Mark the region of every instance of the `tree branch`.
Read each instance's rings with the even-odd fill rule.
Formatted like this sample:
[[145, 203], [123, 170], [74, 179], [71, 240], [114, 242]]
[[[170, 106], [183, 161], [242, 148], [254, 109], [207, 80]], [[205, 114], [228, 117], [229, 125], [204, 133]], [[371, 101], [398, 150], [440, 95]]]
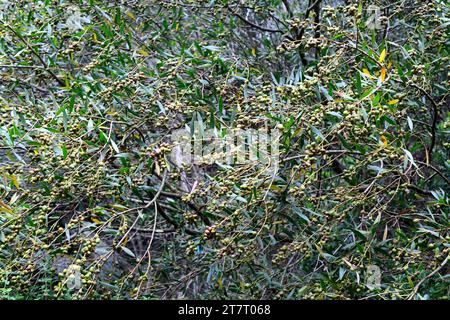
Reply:
[[17, 32], [10, 26], [6, 24], [5, 26], [17, 36], [28, 48], [38, 59], [41, 63], [46, 71], [62, 86], [66, 86], [65, 85], [64, 81], [63, 81], [57, 77], [58, 76], [52, 72], [49, 68], [47, 64], [42, 58], [26, 40], [27, 39], [24, 39], [22, 35], [21, 35]]
[[281, 30], [277, 29], [271, 29], [260, 26], [246, 19], [241, 15], [233, 10], [228, 4], [227, 7], [232, 13], [234, 15], [247, 24], [261, 31], [276, 33], [285, 33]]
[[411, 84], [411, 86], [417, 89], [423, 93], [430, 101], [432, 103], [433, 111], [433, 115], [431, 127], [431, 142], [428, 151], [430, 158], [432, 158], [432, 152], [436, 142], [436, 131], [438, 115], [438, 105], [434, 100], [433, 98], [426, 90], [419, 86], [415, 84]]

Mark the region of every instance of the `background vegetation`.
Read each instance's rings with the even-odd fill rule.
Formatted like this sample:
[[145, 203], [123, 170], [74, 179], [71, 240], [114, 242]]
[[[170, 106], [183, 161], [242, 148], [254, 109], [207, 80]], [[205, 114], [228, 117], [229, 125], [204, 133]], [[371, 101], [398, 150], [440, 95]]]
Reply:
[[[448, 299], [449, 215], [449, 120], [448, 95], [449, 7], [447, 1], [381, 0], [338, 1], [326, 0], [226, 0], [42, 1], [0, 0], [0, 297], [6, 299], [174, 299], [186, 298], [307, 299]], [[199, 120], [225, 137], [232, 128], [277, 128], [282, 131], [277, 175], [264, 175], [265, 167], [256, 164], [226, 165], [218, 163], [177, 167], [170, 160], [171, 132]], [[380, 287], [367, 286], [369, 266], [378, 266], [382, 271]], [[79, 272], [82, 286], [67, 286]], [[378, 6], [381, 16], [374, 21], [370, 5]]]

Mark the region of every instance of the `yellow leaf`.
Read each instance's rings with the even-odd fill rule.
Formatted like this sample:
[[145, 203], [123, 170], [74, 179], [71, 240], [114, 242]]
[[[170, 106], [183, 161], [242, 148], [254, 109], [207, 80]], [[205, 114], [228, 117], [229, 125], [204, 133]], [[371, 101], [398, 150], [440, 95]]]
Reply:
[[384, 60], [386, 56], [386, 49], [383, 49], [383, 50], [380, 55], [379, 58], [379, 63], [382, 63]]
[[389, 61], [388, 65], [388, 69], [390, 69], [392, 66], [392, 61]]
[[363, 75], [364, 74], [370, 78], [374, 78], [373, 77], [370, 73], [368, 69], [365, 68], [361, 71], [363, 71]]
[[136, 20], [136, 18], [134, 14], [130, 11], [127, 11], [126, 14], [127, 16], [134, 20]]
[[303, 128], [299, 128], [294, 132], [293, 137], [297, 137], [298, 136], [303, 132]]
[[179, 31], [180, 25], [178, 22], [176, 25], [176, 31]]
[[121, 245], [126, 246], [126, 244], [127, 244], [129, 239], [127, 235], [124, 239], [123, 244]]
[[66, 90], [70, 89], [70, 82], [68, 77], [66, 77], [65, 80], [65, 89], [68, 89]]
[[11, 175], [10, 177], [14, 185], [17, 189], [20, 189], [20, 187], [17, 177], [15, 175]]
[[147, 52], [143, 49], [142, 48], [138, 50], [138, 54], [139, 53], [144, 56], [146, 57], [149, 56], [148, 52]]
[[13, 213], [13, 210], [7, 205], [1, 201], [0, 202], [0, 211], [1, 211], [11, 214]]
[[97, 36], [95, 32], [93, 32], [92, 37], [93, 41], [96, 42], [98, 41]]
[[0, 212], [5, 212], [9, 214], [12, 214], [13, 213], [12, 210], [9, 209], [5, 207], [0, 206]]
[[252, 55], [255, 56], [256, 56], [256, 49], [254, 48], [252, 48]]
[[385, 147], [388, 145], [388, 141], [386, 137], [383, 135], [380, 137], [380, 139], [383, 143]]
[[410, 276], [407, 276], [407, 278], [408, 282], [412, 289], [414, 286], [414, 284]]
[[388, 103], [389, 105], [393, 105], [398, 103], [399, 101], [399, 99], [392, 99], [394, 100], [390, 100]]
[[92, 222], [97, 223], [95, 224], [100, 224], [101, 222], [99, 219], [95, 218], [91, 218]]
[[386, 77], [386, 69], [384, 66], [381, 70], [381, 74], [380, 76], [381, 82], [385, 82], [384, 81]]

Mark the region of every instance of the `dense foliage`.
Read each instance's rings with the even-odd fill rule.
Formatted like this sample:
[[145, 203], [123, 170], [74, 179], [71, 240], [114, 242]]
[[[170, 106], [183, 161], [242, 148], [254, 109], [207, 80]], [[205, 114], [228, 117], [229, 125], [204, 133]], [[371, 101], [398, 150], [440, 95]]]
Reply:
[[[328, 0], [162, 0], [106, 1], [0, 0], [0, 297], [10, 299], [178, 299], [182, 298], [319, 299], [448, 299], [449, 213], [449, 45], [450, 10], [447, 1], [383, 0], [336, 1]], [[170, 156], [174, 146], [170, 133], [200, 121], [224, 138], [234, 129], [277, 128], [281, 133], [275, 173], [257, 161], [241, 164], [213, 162], [176, 166]], [[368, 285], [373, 266], [381, 271], [381, 285]], [[68, 286], [79, 274], [82, 285]]]

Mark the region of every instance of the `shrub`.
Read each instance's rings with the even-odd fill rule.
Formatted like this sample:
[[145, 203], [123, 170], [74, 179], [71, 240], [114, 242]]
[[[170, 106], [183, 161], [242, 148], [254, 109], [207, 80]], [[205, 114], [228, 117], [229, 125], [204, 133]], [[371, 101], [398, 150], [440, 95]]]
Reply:
[[[164, 1], [129, 1], [125, 4], [83, 0], [75, 1], [3, 1], [0, 16], [0, 114], [0, 297], [11, 299], [167, 299], [171, 298], [324, 299], [448, 299], [449, 213], [448, 72], [449, 9], [445, 1], [280, 1], [276, 0]], [[216, 133], [216, 139], [228, 139], [233, 133], [264, 129], [280, 131], [279, 148], [270, 149], [275, 167], [262, 162], [262, 150], [246, 163], [216, 161], [208, 154], [197, 162], [180, 165], [172, 155], [177, 145], [171, 137], [174, 132], [200, 124]]]

